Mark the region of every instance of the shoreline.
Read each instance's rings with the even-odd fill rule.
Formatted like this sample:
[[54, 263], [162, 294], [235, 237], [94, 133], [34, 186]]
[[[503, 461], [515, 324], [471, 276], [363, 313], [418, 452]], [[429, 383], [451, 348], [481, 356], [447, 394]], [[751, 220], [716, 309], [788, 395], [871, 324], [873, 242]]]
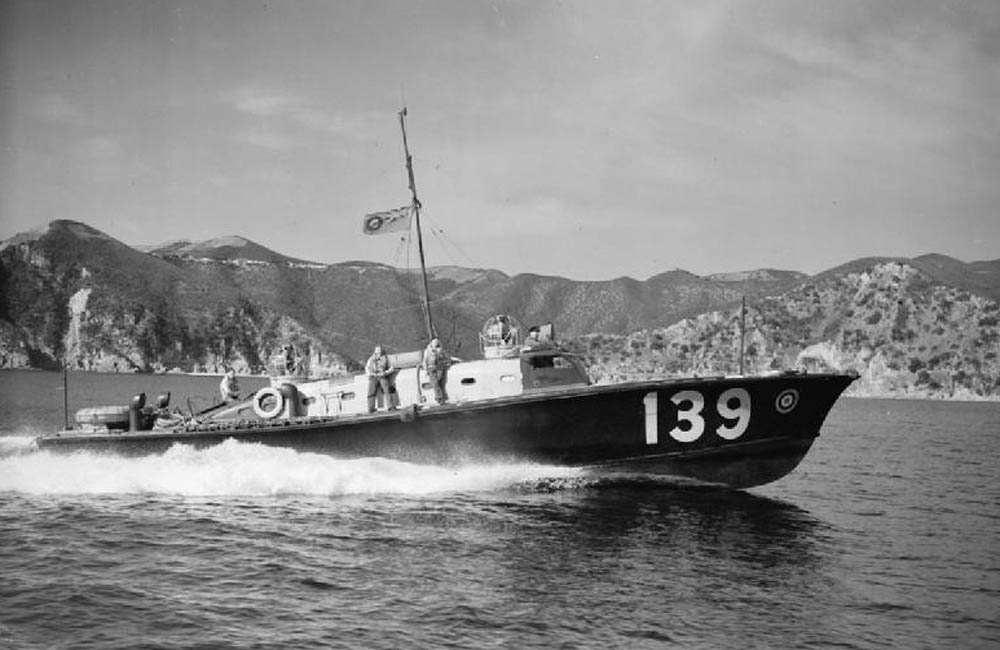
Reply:
[[[924, 393], [918, 392], [868, 392], [849, 389], [842, 396], [846, 398], [859, 399], [875, 399], [909, 401], [937, 401], [974, 403], [983, 402], [1000, 402], [1000, 394], [990, 395], [979, 395], [972, 393], [964, 392], [958, 395], [953, 395], [931, 392]], [[175, 372], [171, 371], [146, 373], [140, 372], [110, 372], [79, 370], [70, 370], [69, 375], [93, 375], [110, 376], [114, 375], [152, 377], [174, 377], [221, 378], [224, 373], [198, 372]], [[26, 368], [0, 368], [0, 373], [7, 372], [48, 372], [61, 374], [61, 370], [50, 370], [24, 367]], [[267, 374], [237, 374], [237, 378], [268, 380], [271, 376]], [[323, 379], [323, 377], [315, 377], [314, 379]], [[629, 383], [624, 381], [612, 383]], [[679, 379], [683, 377], [673, 377]]]

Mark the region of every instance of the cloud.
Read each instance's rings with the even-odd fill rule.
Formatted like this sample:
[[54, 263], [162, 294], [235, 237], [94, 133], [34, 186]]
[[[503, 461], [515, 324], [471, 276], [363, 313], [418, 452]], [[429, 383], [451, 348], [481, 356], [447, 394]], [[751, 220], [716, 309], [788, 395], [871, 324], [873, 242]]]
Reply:
[[376, 131], [373, 125], [374, 116], [370, 113], [328, 111], [321, 108], [307, 98], [293, 93], [249, 85], [230, 90], [223, 99], [241, 114], [269, 125], [270, 132], [258, 131], [251, 137], [237, 138], [255, 145], [270, 148], [287, 147], [296, 139], [288, 132], [295, 131], [324, 134], [336, 137], [364, 140], [374, 139]]
[[301, 145], [301, 143], [289, 136], [276, 131], [262, 130], [246, 130], [238, 133], [233, 137], [236, 141], [245, 143], [259, 148], [278, 151], [291, 149]]
[[235, 91], [229, 98], [231, 102], [238, 111], [254, 116], [263, 117], [279, 116], [297, 109], [301, 102], [299, 98], [293, 95], [247, 87]]
[[[576, 226], [584, 207], [557, 197], [547, 196], [537, 196], [515, 201], [494, 202], [473, 198], [449, 198], [423, 212], [435, 227], [444, 227], [461, 238], [492, 240], [505, 237], [524, 237], [527, 232], [533, 237], [542, 238], [559, 235]], [[476, 215], [473, 220], [464, 215]]]

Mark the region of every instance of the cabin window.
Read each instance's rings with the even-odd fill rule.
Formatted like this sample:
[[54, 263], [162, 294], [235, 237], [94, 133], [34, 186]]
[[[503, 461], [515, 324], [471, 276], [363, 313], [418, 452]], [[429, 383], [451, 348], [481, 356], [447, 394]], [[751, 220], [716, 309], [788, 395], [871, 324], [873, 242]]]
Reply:
[[424, 390], [428, 390], [432, 388], [432, 384], [429, 382], [425, 382], [421, 384], [421, 388]]
[[553, 361], [553, 357], [547, 356], [542, 356], [538, 357], [534, 357], [530, 359], [530, 363], [531, 367], [536, 369], [541, 368], [549, 368], [554, 367]]
[[522, 372], [525, 389], [558, 386], [564, 386], [588, 383], [582, 368], [572, 355], [552, 354], [539, 354], [541, 355], [522, 357]]
[[514, 375], [504, 374], [506, 375], [501, 375], [500, 380], [503, 383], [512, 383], [517, 381], [517, 377]]
[[464, 377], [466, 378], [462, 378], [460, 383], [463, 385], [472, 385], [476, 383], [476, 379], [471, 377]]
[[341, 400], [353, 400], [355, 397], [355, 393], [353, 392], [342, 392], [339, 396]]
[[531, 367], [536, 369], [543, 368], [573, 368], [574, 366], [570, 360], [561, 356], [539, 356], [535, 357], [531, 357], [529, 360]]

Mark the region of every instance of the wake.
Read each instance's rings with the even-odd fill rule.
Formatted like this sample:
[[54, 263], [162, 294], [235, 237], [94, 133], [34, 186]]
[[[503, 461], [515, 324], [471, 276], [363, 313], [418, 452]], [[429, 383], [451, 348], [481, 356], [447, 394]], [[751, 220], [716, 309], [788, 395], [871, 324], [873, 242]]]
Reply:
[[479, 492], [527, 486], [555, 489], [568, 486], [581, 478], [581, 470], [525, 463], [468, 465], [453, 467], [414, 464], [382, 458], [346, 459], [230, 440], [213, 447], [199, 450], [179, 443], [162, 455], [129, 458], [85, 452], [66, 455], [36, 450], [31, 437], [5, 436], [0, 439], [0, 490], [33, 494], [170, 494], [189, 496], [248, 495], [368, 495], [385, 494], [418, 495], [454, 492]]

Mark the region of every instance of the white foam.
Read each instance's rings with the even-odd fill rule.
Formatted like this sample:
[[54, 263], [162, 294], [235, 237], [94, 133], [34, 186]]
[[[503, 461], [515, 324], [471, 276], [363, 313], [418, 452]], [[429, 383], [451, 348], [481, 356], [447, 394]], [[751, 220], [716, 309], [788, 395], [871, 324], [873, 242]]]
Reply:
[[0, 458], [29, 453], [37, 450], [37, 446], [35, 442], [36, 435], [4, 435], [0, 437]]
[[578, 469], [528, 464], [469, 465], [456, 467], [419, 465], [381, 458], [345, 459], [230, 440], [220, 445], [199, 451], [187, 445], [176, 445], [163, 455], [132, 458], [81, 452], [71, 455], [37, 452], [0, 458], [0, 490], [40, 494], [115, 494], [158, 493], [194, 496], [236, 495], [286, 495], [423, 494], [497, 490], [523, 482], [551, 478], [573, 478], [580, 474]]

